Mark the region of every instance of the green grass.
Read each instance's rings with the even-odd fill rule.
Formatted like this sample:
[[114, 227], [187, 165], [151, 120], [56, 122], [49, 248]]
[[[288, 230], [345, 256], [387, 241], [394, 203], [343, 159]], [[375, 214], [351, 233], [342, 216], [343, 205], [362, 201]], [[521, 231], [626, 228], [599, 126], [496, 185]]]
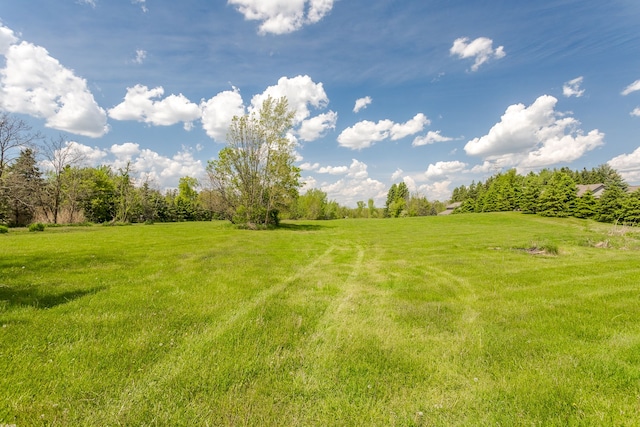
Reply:
[[42, 234], [15, 229], [0, 236], [0, 424], [96, 426], [117, 425], [287, 425], [398, 425], [636, 425], [640, 424], [640, 233], [577, 219], [554, 219], [516, 214], [478, 214], [391, 220], [356, 220], [290, 223], [274, 231], [240, 231], [223, 222], [140, 225], [128, 227], [47, 228]]

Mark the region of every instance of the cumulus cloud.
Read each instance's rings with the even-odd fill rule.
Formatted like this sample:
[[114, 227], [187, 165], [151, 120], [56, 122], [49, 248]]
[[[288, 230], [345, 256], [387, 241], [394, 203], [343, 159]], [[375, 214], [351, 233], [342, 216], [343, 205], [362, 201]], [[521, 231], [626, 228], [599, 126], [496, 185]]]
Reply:
[[353, 126], [342, 131], [338, 138], [339, 145], [353, 149], [358, 149], [367, 148], [375, 143], [386, 139], [397, 140], [422, 131], [430, 122], [424, 114], [419, 113], [411, 119], [405, 123], [399, 124], [387, 119], [379, 121], [376, 123], [366, 120], [357, 123]]
[[309, 106], [316, 108], [325, 108], [329, 101], [323, 87], [323, 83], [316, 83], [307, 75], [303, 76], [299, 75], [293, 78], [281, 77], [278, 81], [276, 85], [268, 87], [263, 93], [253, 96], [251, 103], [251, 111], [258, 111], [262, 105], [263, 101], [269, 96], [275, 99], [283, 97], [287, 97], [289, 108], [295, 112], [294, 118], [295, 124], [299, 124], [310, 116]]
[[636, 91], [640, 91], [640, 80], [636, 80], [624, 89], [621, 93], [621, 94], [625, 96], [630, 94], [631, 93]]
[[487, 135], [469, 141], [465, 146], [465, 150], [468, 155], [478, 156], [500, 167], [509, 167], [532, 168], [548, 166], [563, 162], [570, 162], [579, 158], [587, 152], [604, 144], [604, 134], [595, 129], [585, 134], [579, 127], [580, 121], [554, 110], [558, 99], [548, 95], [543, 95], [527, 108], [523, 103], [509, 106], [499, 122], [492, 127]]
[[259, 27], [259, 33], [263, 35], [268, 33], [275, 34], [284, 34], [293, 32], [300, 29], [305, 25], [316, 23], [320, 21], [323, 17], [331, 11], [334, 0], [272, 0], [268, 1], [260, 0], [228, 0], [228, 3], [235, 6], [240, 13], [243, 14], [246, 20], [254, 20], [262, 22]]
[[155, 125], [168, 126], [183, 122], [186, 130], [191, 129], [192, 122], [201, 117], [201, 111], [199, 106], [189, 101], [186, 97], [181, 94], [177, 95], [172, 95], [160, 100], [154, 100], [154, 98], [160, 98], [164, 94], [164, 90], [161, 86], [151, 89], [139, 84], [131, 88], [127, 88], [127, 92], [122, 103], [112, 108], [108, 112], [110, 117], [117, 120], [134, 120]]
[[447, 162], [438, 162], [429, 165], [425, 174], [426, 179], [430, 180], [446, 178], [451, 174], [458, 173], [464, 171], [467, 166], [468, 165], [464, 163], [459, 161], [451, 161]]
[[336, 200], [342, 204], [353, 206], [357, 201], [364, 200], [371, 198], [380, 200], [386, 196], [386, 185], [379, 181], [369, 177], [366, 164], [353, 158], [351, 164], [343, 173], [347, 176], [333, 183], [323, 183], [320, 188], [327, 193], [329, 198]]
[[580, 97], [584, 94], [585, 90], [580, 87], [583, 81], [583, 77], [581, 76], [566, 82], [563, 86], [563, 95], [566, 97], [572, 97], [570, 96]]
[[619, 172], [623, 179], [631, 183], [640, 183], [640, 146], [636, 150], [629, 154], [623, 154], [613, 158], [607, 162], [610, 166]]
[[45, 126], [71, 133], [92, 137], [102, 137], [108, 130], [105, 111], [99, 107], [88, 88], [85, 80], [75, 75], [73, 71], [64, 67], [43, 48], [24, 41], [19, 43], [13, 31], [0, 25], [0, 53], [6, 57], [6, 65], [0, 72], [0, 109], [13, 113], [19, 113], [45, 119]]
[[449, 141], [454, 140], [454, 138], [443, 136], [441, 135], [441, 131], [430, 131], [425, 135], [416, 137], [413, 142], [411, 146], [420, 146], [427, 145], [439, 142], [445, 142]]
[[429, 184], [425, 184], [421, 185], [416, 189], [419, 194], [424, 194], [428, 199], [433, 201], [436, 200], [443, 201], [448, 200], [452, 192], [450, 188], [452, 181], [448, 180], [444, 180]]
[[503, 45], [493, 50], [493, 42], [491, 39], [484, 37], [480, 37], [470, 42], [468, 37], [463, 37], [455, 40], [450, 50], [450, 54], [458, 57], [462, 59], [471, 58], [475, 58], [475, 61], [471, 68], [472, 71], [477, 71], [480, 66], [492, 59], [500, 59], [506, 56]]
[[317, 116], [303, 121], [297, 133], [302, 141], [313, 141], [323, 136], [328, 130], [335, 129], [338, 116], [337, 112], [329, 111], [329, 112], [321, 114]]
[[203, 127], [209, 137], [219, 142], [224, 141], [230, 124], [234, 116], [241, 116], [245, 114], [245, 110], [242, 98], [237, 88], [233, 88], [233, 90], [221, 92], [207, 101], [203, 101], [200, 106], [202, 110], [202, 121]]
[[4, 26], [0, 23], [0, 55], [6, 55], [8, 51], [10, 46], [18, 42], [18, 38], [17, 38], [12, 30]]
[[372, 98], [369, 96], [365, 96], [367, 97], [360, 98], [355, 101], [355, 105], [353, 111], [353, 112], [357, 113], [361, 110], [365, 108], [372, 103]]
[[135, 156], [139, 154], [140, 152], [139, 144], [128, 142], [119, 145], [115, 144], [111, 146], [110, 152], [115, 155], [117, 159], [126, 161], [130, 160]]
[[391, 176], [391, 180], [394, 181], [395, 181], [400, 178], [401, 178], [404, 172], [402, 169], [398, 168]]
[[317, 163], [312, 164], [308, 162], [305, 162], [299, 166], [301, 170], [306, 171], [311, 171], [319, 169], [320, 167], [319, 163], [315, 162]]
[[634, 109], [630, 114], [630, 115], [640, 117], [640, 107], [638, 107]]
[[205, 168], [200, 160], [195, 159], [191, 149], [184, 147], [170, 158], [148, 149], [143, 149], [137, 143], [127, 142], [120, 144], [114, 144], [107, 150], [96, 147], [92, 147], [72, 141], [68, 143], [75, 150], [82, 154], [87, 165], [91, 166], [106, 165], [111, 167], [115, 170], [126, 167], [129, 162], [132, 176], [138, 183], [149, 181], [163, 189], [176, 188], [181, 177], [190, 176], [199, 179], [203, 178], [205, 174]]

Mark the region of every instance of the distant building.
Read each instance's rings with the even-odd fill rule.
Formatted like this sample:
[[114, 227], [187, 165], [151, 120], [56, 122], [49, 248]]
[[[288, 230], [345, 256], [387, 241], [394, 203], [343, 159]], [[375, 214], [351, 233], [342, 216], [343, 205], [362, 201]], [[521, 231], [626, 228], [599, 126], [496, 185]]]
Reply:
[[451, 214], [454, 210], [462, 205], [462, 202], [456, 202], [446, 206], [445, 210], [437, 214], [440, 216], [441, 215], [447, 215]]
[[601, 197], [605, 189], [605, 185], [601, 183], [596, 183], [598, 184], [594, 184], [578, 185], [576, 186], [578, 190], [577, 195], [579, 197], [583, 196], [586, 192], [590, 191], [596, 199]]

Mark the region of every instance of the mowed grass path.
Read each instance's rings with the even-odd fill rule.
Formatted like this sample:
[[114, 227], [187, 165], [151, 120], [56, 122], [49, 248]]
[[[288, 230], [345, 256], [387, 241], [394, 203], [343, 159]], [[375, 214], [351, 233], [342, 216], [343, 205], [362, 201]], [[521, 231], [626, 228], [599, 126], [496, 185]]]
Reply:
[[[0, 423], [22, 426], [47, 425], [99, 426], [114, 425], [252, 425], [261, 426], [358, 425], [640, 425], [640, 234], [610, 235], [611, 226], [572, 219], [557, 220], [517, 214], [490, 214], [386, 220], [354, 220], [292, 223], [277, 231], [239, 231], [222, 222], [48, 229], [43, 233], [12, 232], [0, 236]], [[524, 249], [545, 245], [559, 248], [559, 255], [532, 254]]]

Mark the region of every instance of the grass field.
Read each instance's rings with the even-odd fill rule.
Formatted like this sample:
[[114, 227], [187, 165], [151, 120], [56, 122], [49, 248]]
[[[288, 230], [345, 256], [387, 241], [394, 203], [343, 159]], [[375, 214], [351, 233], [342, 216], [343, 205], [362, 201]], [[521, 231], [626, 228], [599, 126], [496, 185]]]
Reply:
[[640, 425], [640, 236], [603, 224], [572, 219], [552, 219], [516, 214], [476, 214], [390, 220], [351, 220], [291, 223], [276, 231], [240, 231], [223, 222], [47, 229], [41, 233], [13, 230], [0, 237], [0, 425], [174, 426], [241, 425], [271, 426], [348, 425], [360, 426], [457, 425]]

